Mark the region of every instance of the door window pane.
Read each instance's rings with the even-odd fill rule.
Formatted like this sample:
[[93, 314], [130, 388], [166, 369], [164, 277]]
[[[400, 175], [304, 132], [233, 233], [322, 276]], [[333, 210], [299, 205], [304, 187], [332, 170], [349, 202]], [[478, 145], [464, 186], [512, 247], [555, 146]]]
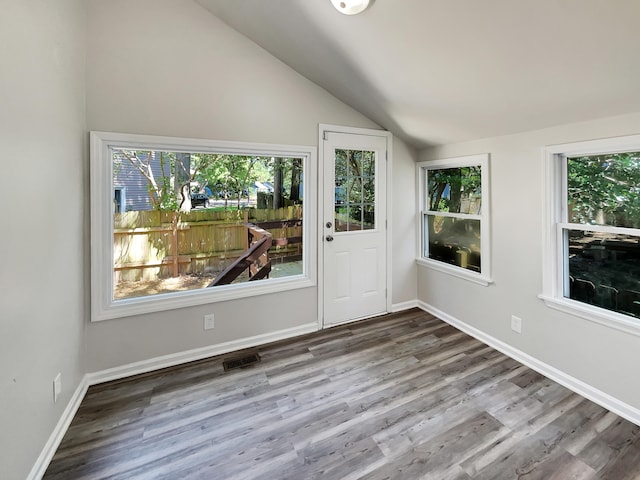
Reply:
[[354, 177], [358, 177], [362, 175], [363, 152], [359, 151], [347, 151], [347, 157], [349, 160], [349, 172], [350, 176]]
[[363, 229], [373, 229], [375, 226], [375, 206], [372, 204], [365, 204], [363, 208]]
[[336, 205], [342, 205], [347, 203], [346, 192], [345, 186], [336, 182], [335, 189], [335, 200], [334, 200]]
[[349, 187], [349, 202], [351, 205], [358, 204], [362, 203], [362, 192], [363, 188], [362, 185], [362, 179], [359, 177], [355, 177], [350, 180]]
[[335, 232], [344, 232], [375, 229], [375, 152], [357, 150], [335, 149]]
[[335, 232], [345, 232], [349, 231], [351, 225], [351, 230], [354, 230], [353, 225], [359, 222], [360, 218], [357, 211], [354, 211], [354, 208], [347, 205], [346, 203], [342, 205], [335, 205], [335, 217], [334, 228]]
[[363, 176], [369, 178], [375, 177], [375, 157], [374, 152], [369, 151], [365, 151], [363, 158]]
[[347, 178], [347, 169], [348, 165], [347, 158], [347, 152], [344, 150], [335, 150], [335, 177], [336, 183], [340, 182], [340, 184], [344, 183]]

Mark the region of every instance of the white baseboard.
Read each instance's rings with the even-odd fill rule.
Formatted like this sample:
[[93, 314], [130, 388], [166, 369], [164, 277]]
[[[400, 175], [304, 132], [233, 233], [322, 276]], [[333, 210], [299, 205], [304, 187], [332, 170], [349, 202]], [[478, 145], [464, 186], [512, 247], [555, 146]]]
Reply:
[[61, 442], [71, 423], [85, 395], [89, 386], [87, 379], [87, 374], [81, 380], [43, 449], [27, 477], [27, 480], [40, 480], [43, 476]]
[[80, 405], [90, 386], [152, 371], [210, 357], [290, 338], [318, 331], [318, 324], [314, 322], [287, 329], [209, 346], [149, 359], [96, 372], [86, 374], [82, 379], [49, 438], [26, 480], [40, 480], [46, 471]]
[[318, 324], [314, 322], [295, 327], [246, 338], [162, 356], [87, 374], [89, 385], [93, 385], [105, 382], [124, 378], [135, 375], [149, 372], [227, 353], [294, 337], [318, 331]]
[[390, 313], [394, 313], [411, 309], [412, 308], [417, 308], [418, 306], [418, 301], [416, 300], [410, 300], [412, 301], [407, 301], [394, 304], [392, 304]]
[[635, 424], [640, 426], [640, 410], [550, 365], [545, 363], [482, 331], [465, 323], [454, 317], [424, 302], [418, 301], [418, 307], [484, 343], [512, 358], [591, 401], [624, 418]]

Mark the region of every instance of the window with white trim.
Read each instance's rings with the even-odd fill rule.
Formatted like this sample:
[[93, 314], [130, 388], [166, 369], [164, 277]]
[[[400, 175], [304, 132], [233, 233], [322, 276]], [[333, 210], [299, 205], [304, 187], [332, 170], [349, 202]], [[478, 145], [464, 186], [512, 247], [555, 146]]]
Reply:
[[421, 247], [418, 262], [422, 265], [485, 285], [491, 284], [490, 269], [488, 187], [489, 182], [488, 167], [489, 154], [480, 154], [448, 159], [418, 163], [418, 175], [420, 180], [419, 193], [420, 197]]
[[315, 282], [315, 216], [316, 208], [315, 147], [257, 144], [100, 132], [91, 132], [91, 292], [93, 321], [165, 310], [313, 286]]
[[551, 306], [591, 319], [627, 329], [637, 323], [634, 318], [640, 318], [640, 135], [554, 146], [545, 148], [546, 160], [547, 209], [544, 292], [542, 297]]

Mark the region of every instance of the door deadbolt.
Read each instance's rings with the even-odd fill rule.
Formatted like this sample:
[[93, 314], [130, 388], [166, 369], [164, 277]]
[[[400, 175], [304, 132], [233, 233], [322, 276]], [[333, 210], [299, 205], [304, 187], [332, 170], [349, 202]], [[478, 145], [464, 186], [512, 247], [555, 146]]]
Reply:
[[331, 228], [332, 226], [332, 222], [326, 222], [326, 228]]

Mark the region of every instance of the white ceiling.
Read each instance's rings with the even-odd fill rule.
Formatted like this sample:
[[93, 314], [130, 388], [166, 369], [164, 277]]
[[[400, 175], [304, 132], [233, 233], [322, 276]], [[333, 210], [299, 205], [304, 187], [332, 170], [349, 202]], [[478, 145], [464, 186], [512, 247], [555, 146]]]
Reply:
[[640, 0], [376, 0], [368, 10], [357, 16], [345, 16], [336, 11], [328, 0], [196, 0], [219, 18], [303, 75], [384, 127], [419, 148], [434, 144], [449, 143], [538, 129], [550, 126], [640, 111]]

